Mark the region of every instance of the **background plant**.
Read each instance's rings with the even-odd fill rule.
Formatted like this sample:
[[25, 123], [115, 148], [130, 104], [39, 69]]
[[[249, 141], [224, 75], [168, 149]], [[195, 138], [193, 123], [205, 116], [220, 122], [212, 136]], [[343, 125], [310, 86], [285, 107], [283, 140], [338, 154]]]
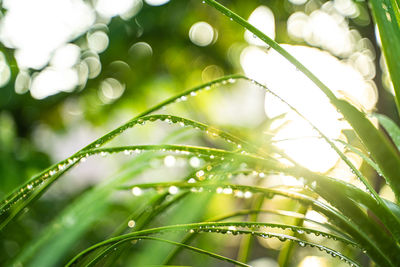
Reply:
[[[297, 108], [256, 80], [240, 75], [225, 76], [174, 96], [149, 109], [79, 151], [70, 157], [55, 164], [33, 177], [4, 199], [1, 205], [1, 226], [5, 249], [4, 260], [6, 264], [29, 264], [39, 266], [62, 264], [75, 265], [132, 265], [185, 263], [205, 265], [214, 264], [216, 259], [247, 267], [247, 262], [264, 254], [277, 259], [281, 265], [298, 264], [302, 251], [309, 255], [329, 255], [325, 258], [336, 265], [365, 266], [369, 260], [380, 266], [397, 266], [399, 262], [399, 210], [397, 205], [399, 186], [398, 126], [386, 116], [375, 115], [392, 139], [376, 128], [366, 114], [333, 92], [316, 76], [277, 43], [233, 12], [214, 1], [206, 0], [208, 4], [245, 28], [283, 56], [314, 82], [351, 125], [348, 141], [331, 139]], [[310, 125], [322, 140], [329, 145], [352, 171], [358, 182], [354, 184], [330, 177], [329, 173], [312, 172], [301, 166], [282, 151], [273, 139], [273, 124], [283, 116], [266, 119], [256, 127], [238, 129], [229, 125], [219, 126], [198, 121], [212, 121], [217, 112], [211, 112], [211, 117], [200, 107], [211, 104], [208, 95], [217, 92], [228, 92], [249, 84], [281, 102]], [[54, 207], [35, 201], [50, 193], [59, 178], [71, 169], [97, 155], [115, 158], [117, 154], [125, 154], [114, 161], [124, 165], [121, 172], [83, 192], [79, 192], [70, 204], [57, 204], [66, 207], [51, 219], [43, 218], [47, 226], [32, 227], [32, 213], [51, 217]], [[390, 77], [398, 77], [398, 50], [395, 38], [399, 38], [398, 9], [395, 1], [371, 2], [372, 10], [378, 25]], [[154, 124], [167, 124], [163, 129], [174, 129], [156, 145], [140, 144], [137, 134], [127, 136], [131, 129], [150, 127]], [[276, 173], [298, 178], [298, 185], [266, 186], [264, 181], [276, 179]], [[380, 181], [386, 181], [396, 197], [391, 201], [379, 197]], [[279, 253], [258, 246], [265, 240], [285, 242]], [[347, 149], [362, 158], [366, 164], [360, 170], [346, 154]], [[237, 242], [238, 253], [226, 249], [231, 240]], [[306, 216], [311, 210], [325, 216], [316, 220]], [[13, 239], [24, 239], [25, 246], [22, 250]], [[157, 132], [161, 128], [149, 128], [147, 135]], [[259, 136], [254, 132], [269, 131], [269, 135]], [[396, 78], [392, 78], [394, 92], [398, 87]], [[195, 113], [189, 103], [201, 108]], [[273, 214], [277, 217], [261, 217], [265, 214]], [[199, 256], [180, 250], [195, 251]], [[62, 191], [54, 189], [53, 194], [57, 195]], [[28, 232], [16, 234], [21, 228]], [[317, 258], [320, 265], [325, 264], [321, 258]], [[374, 177], [376, 171], [382, 178]], [[166, 173], [173, 166], [175, 171]], [[182, 165], [185, 160], [190, 165]]]

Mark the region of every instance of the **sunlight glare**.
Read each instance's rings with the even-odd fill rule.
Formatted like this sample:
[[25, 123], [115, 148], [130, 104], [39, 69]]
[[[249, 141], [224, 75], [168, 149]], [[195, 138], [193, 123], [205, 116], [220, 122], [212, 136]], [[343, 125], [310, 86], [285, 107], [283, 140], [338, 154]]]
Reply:
[[299, 265], [299, 267], [328, 267], [326, 258], [315, 256], [308, 256], [304, 258]]
[[[273, 12], [266, 6], [259, 6], [253, 11], [249, 17], [248, 22], [252, 24], [262, 32], [272, 39], [276, 38], [275, 37], [275, 25]], [[250, 32], [246, 30], [244, 37], [249, 44], [261, 46], [267, 46], [263, 41], [256, 37]]]
[[8, 0], [3, 2], [3, 7], [8, 10], [2, 21], [0, 28], [0, 39], [7, 47], [16, 49], [16, 58], [20, 68], [31, 68], [38, 69], [42, 68], [46, 65], [55, 49], [78, 36], [88, 30], [95, 20], [95, 16], [93, 10], [84, 2], [80, 0], [61, 0], [57, 1], [47, 0], [39, 0], [35, 1], [25, 0]]
[[121, 83], [117, 80], [113, 78], [106, 78], [101, 82], [100, 87], [99, 94], [98, 94], [101, 101], [106, 104], [112, 103], [112, 102], [121, 97], [125, 90], [125, 85]]
[[192, 25], [189, 31], [189, 37], [191, 41], [195, 44], [199, 46], [206, 46], [210, 45], [214, 40], [215, 42], [215, 35], [214, 33], [215, 31], [211, 25], [206, 22], [201, 21]]
[[[328, 138], [335, 139], [339, 138], [342, 130], [348, 128], [348, 124], [340, 120], [341, 116], [331, 104], [325, 95], [302, 73], [276, 52], [272, 50], [266, 52], [256, 47], [249, 46], [243, 50], [241, 57], [241, 64], [246, 75], [266, 85], [274, 92], [295, 107], [324, 133]], [[285, 126], [274, 136], [277, 146], [284, 150], [289, 156], [311, 170], [321, 172], [325, 172], [332, 168], [339, 159], [338, 155], [324, 141], [317, 138], [318, 134], [304, 121], [297, 116], [289, 107], [273, 96], [267, 94], [265, 101], [265, 113], [271, 118], [287, 112]], [[366, 81], [362, 75], [350, 65], [343, 62], [326, 52], [313, 48], [303, 46], [281, 45], [312, 71], [340, 97], [346, 98], [360, 108], [371, 110], [377, 102], [377, 93], [372, 81]]]
[[356, 17], [359, 15], [359, 11], [357, 5], [351, 0], [334, 0], [334, 8], [340, 13], [344, 16], [352, 18]]
[[80, 55], [80, 48], [76, 45], [70, 43], [60, 47], [55, 50], [50, 62], [51, 65], [56, 68], [67, 68], [72, 67], [78, 62]]
[[87, 34], [87, 40], [89, 48], [97, 53], [101, 53], [107, 49], [109, 43], [109, 39], [106, 33], [100, 30]]
[[75, 87], [78, 83], [78, 75], [76, 70], [68, 68], [64, 69], [56, 69], [52, 67], [47, 67], [47, 68], [34, 77], [32, 82], [32, 86], [30, 91], [32, 96], [36, 99], [42, 99], [48, 96], [56, 94], [60, 92], [71, 92]]
[[337, 12], [332, 6], [327, 5], [324, 9], [319, 9], [314, 11], [309, 15], [302, 12], [295, 12], [288, 18], [287, 25], [287, 29], [290, 36], [297, 40], [299, 39], [305, 41], [309, 44], [315, 46], [319, 46], [337, 56], [345, 57], [351, 54], [355, 48], [356, 42], [347, 22], [342, 15]]
[[31, 78], [28, 72], [24, 71], [20, 71], [17, 75], [16, 78], [14, 88], [15, 86], [15, 92], [18, 94], [22, 94], [26, 93], [29, 89], [31, 84]]
[[308, 1], [306, 0], [289, 0], [289, 2], [295, 5], [302, 5], [306, 3]]
[[110, 0], [98, 0], [96, 3], [95, 8], [98, 13], [102, 16], [106, 18], [110, 18], [118, 15], [122, 15], [127, 13], [136, 8], [136, 7], [142, 5], [141, 0], [120, 0], [116, 1]]
[[6, 85], [9, 81], [11, 77], [11, 71], [9, 67], [5, 57], [3, 53], [1, 51], [0, 54], [0, 87], [2, 87]]
[[169, 2], [171, 0], [145, 0], [145, 1], [148, 5], [155, 6], [160, 6], [165, 4]]

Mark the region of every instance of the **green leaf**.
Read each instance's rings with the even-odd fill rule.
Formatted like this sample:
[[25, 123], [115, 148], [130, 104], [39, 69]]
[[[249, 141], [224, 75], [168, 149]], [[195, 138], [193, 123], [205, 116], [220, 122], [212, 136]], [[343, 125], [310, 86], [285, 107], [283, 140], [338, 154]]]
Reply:
[[[147, 240], [158, 241], [171, 244], [180, 247], [202, 254], [224, 261], [234, 264], [238, 266], [250, 267], [251, 266], [232, 259], [202, 249], [177, 242], [159, 238], [146, 236], [136, 236], [132, 237], [129, 237], [121, 240], [110, 246], [98, 255], [91, 261], [83, 266], [87, 267], [94, 266], [104, 257], [108, 254], [114, 251], [117, 247], [126, 242], [136, 240]], [[72, 264], [67, 264], [68, 267]]]
[[374, 118], [375, 116], [379, 121], [379, 122], [383, 127], [385, 130], [389, 135], [399, 151], [400, 151], [400, 129], [398, 125], [388, 117], [384, 115], [378, 114], [374, 114]]
[[395, 0], [371, 0], [369, 1], [374, 18], [379, 30], [379, 35], [381, 40], [383, 53], [384, 54], [389, 73], [394, 87], [396, 104], [399, 114], [400, 112], [400, 30], [399, 7]]
[[[109, 246], [124, 240], [140, 239], [144, 236], [152, 235], [169, 231], [188, 231], [210, 233], [231, 234], [235, 235], [240, 234], [249, 234], [265, 238], [275, 238], [283, 242], [286, 241], [290, 241], [295, 243], [302, 247], [308, 246], [317, 248], [325, 252], [334, 257], [337, 257], [349, 265], [359, 266], [357, 263], [341, 253], [325, 246], [287, 235], [268, 232], [264, 231], [251, 230], [241, 229], [244, 228], [253, 228], [259, 226], [269, 226], [265, 223], [249, 222], [250, 223], [239, 222], [226, 222], [222, 223], [212, 222], [208, 223], [197, 223], [181, 225], [174, 225], [144, 230], [123, 235], [106, 240], [98, 243], [83, 251], [74, 257], [66, 266], [70, 266], [77, 263], [81, 259], [100, 247]], [[272, 224], [277, 227], [294, 227], [289, 225], [284, 225]], [[306, 228], [298, 228], [296, 229], [306, 231]]]

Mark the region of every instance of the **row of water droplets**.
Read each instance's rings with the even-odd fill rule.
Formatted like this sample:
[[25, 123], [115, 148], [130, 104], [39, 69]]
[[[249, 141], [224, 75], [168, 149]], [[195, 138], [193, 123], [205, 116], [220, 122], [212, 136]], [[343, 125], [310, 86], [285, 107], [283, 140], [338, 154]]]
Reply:
[[[146, 121], [145, 116], [155, 111], [162, 109], [171, 104], [187, 101], [191, 97], [195, 96], [202, 91], [206, 91], [210, 90], [215, 87], [222, 86], [220, 85], [234, 84], [237, 79], [241, 79], [243, 76], [227, 76], [208, 83], [198, 87], [190, 90], [156, 106], [146, 112], [114, 130], [97, 140], [87, 147], [87, 149], [98, 148], [107, 142], [111, 140], [122, 133], [126, 130], [138, 124], [143, 125]], [[182, 122], [178, 122], [183, 128], [185, 122], [181, 121]], [[154, 117], [151, 119], [156, 120]]]
[[157, 192], [162, 193], [164, 192], [164, 188], [168, 190], [169, 193], [173, 195], [178, 193], [181, 190], [185, 190], [189, 189], [192, 193], [199, 193], [206, 192], [219, 194], [226, 195], [230, 195], [237, 198], [241, 198], [248, 199], [253, 197], [254, 193], [262, 193], [267, 198], [272, 199], [276, 193], [272, 190], [264, 189], [256, 189], [249, 186], [237, 185], [231, 184], [227, 185], [213, 184], [206, 183], [198, 178], [204, 175], [204, 170], [199, 170], [196, 174], [197, 178], [191, 178], [185, 183], [181, 182], [173, 183], [163, 183], [148, 185], [145, 184], [141, 185], [136, 185], [131, 188], [131, 192], [134, 196], [138, 196], [142, 195], [144, 188], [153, 188], [157, 189]]
[[[198, 233], [215, 233], [236, 235], [245, 234], [249, 234], [267, 239], [270, 238], [275, 238], [282, 242], [289, 241], [293, 242], [297, 244], [302, 247], [308, 246], [312, 248], [316, 247], [317, 248], [333, 257], [338, 257], [342, 261], [346, 263], [350, 266], [354, 267], [359, 265], [339, 252], [324, 246], [307, 241], [299, 239], [295, 237], [288, 235], [263, 231], [259, 228], [279, 228], [283, 230], [290, 229], [295, 232], [302, 234], [306, 233], [308, 234], [312, 233], [317, 236], [319, 235], [337, 240], [337, 238], [326, 233], [318, 233], [318, 231], [312, 232], [308, 229], [298, 228], [289, 226], [281, 225], [271, 225], [260, 223], [237, 223], [230, 225], [227, 223], [223, 224], [219, 223], [210, 223], [207, 225], [202, 225], [194, 227], [189, 227], [188, 232], [193, 234]], [[245, 230], [242, 228], [249, 228], [252, 230]], [[347, 244], [352, 244], [347, 242]]]
[[48, 180], [60, 172], [65, 170], [69, 167], [71, 167], [76, 164], [78, 160], [84, 157], [72, 157], [59, 163], [45, 172], [40, 174], [32, 179], [26, 184], [18, 190], [16, 191], [1, 203], [0, 215], [4, 213], [17, 203], [31, 195], [32, 192], [38, 187], [44, 184]]
[[[239, 166], [239, 170], [232, 170], [229, 162], [221, 165], [221, 163], [226, 159], [223, 157], [215, 157], [214, 155], [210, 155], [207, 159], [213, 159], [211, 163], [207, 161], [205, 165], [201, 168], [192, 173], [183, 180], [187, 183], [177, 182], [178, 187], [174, 185], [169, 186], [170, 183], [164, 184], [159, 184], [158, 188], [159, 188], [158, 192], [162, 193], [161, 187], [169, 187], [168, 191], [170, 194], [174, 194], [178, 193], [180, 187], [190, 187], [190, 192], [203, 192], [204, 190], [203, 186], [205, 181], [213, 181], [215, 177], [220, 177], [226, 179], [230, 179], [239, 175], [252, 176], [265, 179], [267, 171], [258, 172], [258, 171], [246, 169], [249, 165], [243, 162]], [[209, 185], [205, 184], [206, 188], [208, 186], [207, 192], [215, 192], [218, 194], [225, 194], [227, 195], [232, 194], [236, 197], [241, 198], [250, 198], [254, 195], [251, 191], [247, 190], [233, 189], [229, 186], [222, 187], [215, 185]], [[200, 167], [201, 161], [197, 156], [190, 157], [189, 163], [191, 167], [196, 168]], [[164, 166], [171, 167], [172, 162], [176, 161], [175, 156], [169, 155], [164, 158]], [[142, 189], [143, 185], [138, 185], [131, 188], [133, 196], [140, 196], [142, 193]], [[213, 168], [217, 165], [219, 168], [215, 169]], [[272, 195], [268, 197], [272, 199]], [[216, 188], [211, 188], [216, 186]]]
[[[234, 227], [248, 228], [259, 231], [263, 229], [274, 228], [284, 230], [290, 230], [299, 234], [312, 234], [316, 236], [320, 236], [326, 238], [331, 239], [335, 241], [339, 241], [356, 248], [359, 248], [356, 243], [338, 236], [328, 233], [313, 229], [297, 226], [288, 225], [271, 223], [253, 222], [237, 222]], [[227, 222], [225, 223], [212, 223], [211, 227], [225, 227], [227, 226], [232, 227], [231, 225], [232, 223]], [[200, 226], [200, 229], [208, 228], [208, 223], [204, 226]]]
[[[178, 231], [185, 230], [192, 234], [203, 233], [214, 233], [236, 235], [249, 234], [263, 238], [275, 238], [282, 242], [288, 241], [293, 242], [302, 247], [306, 247], [317, 248], [322, 251], [333, 257], [337, 257], [342, 261], [352, 267], [359, 266], [358, 264], [339, 252], [328, 247], [297, 238], [289, 235], [267, 232], [267, 228], [278, 228], [282, 230], [286, 230], [289, 229], [299, 234], [313, 234], [316, 236], [321, 236], [335, 240], [342, 241], [349, 245], [355, 245], [348, 241], [330, 234], [307, 228], [287, 225], [272, 224], [255, 222], [242, 222], [228, 223], [208, 222], [206, 223], [200, 223], [193, 225], [175, 225], [164, 227], [157, 229], [149, 229], [147, 235], [151, 234], [164, 233], [168, 231]], [[130, 228], [135, 227], [135, 222], [131, 220], [127, 223]]]

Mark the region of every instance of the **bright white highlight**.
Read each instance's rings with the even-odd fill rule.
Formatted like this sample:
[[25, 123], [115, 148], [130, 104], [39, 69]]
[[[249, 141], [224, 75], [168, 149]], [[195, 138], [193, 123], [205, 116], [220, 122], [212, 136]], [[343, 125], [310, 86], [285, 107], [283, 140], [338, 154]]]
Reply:
[[98, 0], [95, 6], [96, 10], [100, 15], [104, 17], [109, 18], [119, 15], [123, 15], [129, 13], [129, 12], [137, 7], [142, 5], [142, 1], [140, 0], [120, 0], [116, 1], [110, 0]]
[[[264, 6], [259, 6], [253, 11], [249, 17], [248, 22], [250, 23], [260, 30], [265, 34], [272, 39], [276, 38], [275, 37], [275, 27], [274, 16], [272, 12], [268, 7]], [[245, 39], [249, 44], [263, 46], [267, 46], [264, 42], [256, 37], [250, 32], [246, 30], [245, 35]]]
[[0, 39], [6, 46], [17, 50], [15, 55], [20, 68], [30, 68], [39, 69], [45, 66], [48, 62], [52, 53], [57, 48], [88, 30], [93, 23], [95, 18], [94, 12], [87, 4], [80, 0], [61, 0], [57, 1], [47, 0], [39, 0], [35, 1], [25, 0], [8, 0], [3, 2], [3, 6], [7, 11], [0, 27]]
[[209, 24], [201, 21], [196, 23], [191, 26], [189, 33], [189, 37], [191, 41], [195, 44], [199, 46], [205, 46], [209, 45], [213, 42], [214, 38], [214, 31], [213, 27]]
[[51, 67], [47, 67], [47, 68], [34, 77], [30, 91], [32, 96], [37, 99], [42, 99], [48, 96], [56, 94], [60, 92], [71, 92], [75, 87], [78, 82], [78, 75], [76, 70], [68, 68], [66, 69], [56, 69]]
[[[349, 126], [340, 120], [341, 116], [331, 104], [324, 94], [304, 75], [275, 51], [271, 50], [267, 53], [257, 47], [248, 47], [242, 52], [241, 63], [246, 75], [266, 85], [273, 91], [296, 108], [325, 134], [328, 138], [337, 139], [341, 136], [341, 131]], [[287, 112], [285, 120], [277, 121], [272, 126], [276, 128], [284, 125], [274, 137], [276, 144], [280, 148], [296, 161], [314, 171], [325, 172], [334, 166], [339, 159], [337, 155], [324, 140], [318, 138], [318, 134], [303, 120], [296, 115], [289, 107], [274, 97], [267, 94], [265, 101], [265, 112], [270, 118]], [[299, 46], [282, 45], [284, 48], [313, 72], [339, 96], [347, 99], [360, 108], [370, 110], [375, 106], [377, 99], [377, 94], [374, 84], [370, 81], [366, 81], [360, 73], [350, 65], [342, 62], [328, 53], [314, 48]]]
[[149, 5], [154, 6], [158, 6], [163, 5], [169, 2], [169, 0], [145, 0], [145, 2]]

